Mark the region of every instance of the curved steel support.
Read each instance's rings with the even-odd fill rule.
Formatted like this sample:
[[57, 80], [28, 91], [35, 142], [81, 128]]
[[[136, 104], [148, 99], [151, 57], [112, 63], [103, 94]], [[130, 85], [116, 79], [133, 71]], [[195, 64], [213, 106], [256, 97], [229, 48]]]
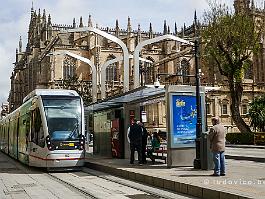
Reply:
[[97, 100], [97, 77], [96, 68], [92, 61], [91, 61], [88, 59], [79, 55], [72, 53], [68, 51], [63, 51], [63, 53], [61, 53], [77, 59], [86, 63], [89, 64], [92, 70], [92, 102], [96, 102]]
[[85, 27], [81, 28], [71, 29], [61, 32], [93, 32], [102, 36], [116, 43], [121, 47], [123, 51], [124, 67], [124, 78], [123, 82], [124, 86], [123, 87], [123, 91], [125, 92], [129, 91], [129, 53], [127, 47], [124, 43], [123, 41], [116, 37], [107, 33], [96, 28], [90, 27]]
[[141, 50], [143, 46], [154, 43], [167, 39], [173, 40], [176, 41], [190, 45], [194, 45], [193, 43], [175, 36], [173, 35], [162, 35], [164, 36], [160, 36], [150, 39], [146, 40], [138, 44], [135, 49], [134, 54], [134, 89], [139, 87], [140, 83], [139, 74], [139, 56], [140, 50]]
[[[103, 64], [102, 65], [100, 68], [100, 75], [101, 77], [100, 76], [101, 83], [100, 81], [101, 87], [101, 98], [102, 100], [106, 98], [106, 70], [108, 66], [116, 62], [122, 61], [123, 59], [124, 58], [120, 56], [120, 57], [115, 58], [111, 60], [109, 60]], [[153, 63], [152, 61], [142, 58], [140, 58], [140, 60], [145, 62], [152, 63]], [[132, 54], [131, 56], [130, 54], [129, 58], [133, 58]]]

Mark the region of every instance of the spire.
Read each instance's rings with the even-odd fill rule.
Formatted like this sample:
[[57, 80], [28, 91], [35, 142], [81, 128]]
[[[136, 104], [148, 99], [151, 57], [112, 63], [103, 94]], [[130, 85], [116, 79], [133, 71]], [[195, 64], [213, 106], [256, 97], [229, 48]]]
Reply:
[[46, 12], [44, 8], [43, 13], [42, 20], [45, 25], [46, 22]]
[[175, 21], [175, 28], [174, 32], [175, 30], [175, 35], [178, 35], [177, 24]]
[[80, 22], [79, 27], [83, 27], [82, 15], [80, 18]]
[[127, 32], [131, 32], [132, 31], [131, 24], [130, 17], [128, 17], [127, 30]]
[[194, 16], [194, 23], [196, 27], [197, 25], [197, 14], [195, 9]]
[[35, 13], [34, 12], [34, 10], [33, 1], [32, 1], [31, 14]]
[[88, 26], [89, 27], [93, 27], [91, 15], [89, 13]]
[[252, 0], [251, 5], [251, 10], [254, 10], [255, 9], [254, 0]]
[[48, 17], [48, 21], [47, 25], [51, 25], [51, 17], [49, 13]]
[[150, 21], [149, 30], [149, 37], [150, 39], [153, 38], [153, 32], [152, 27], [152, 23]]
[[163, 33], [164, 35], [167, 34], [167, 27], [166, 20], [164, 20], [164, 28]]
[[[197, 35], [197, 27], [198, 29], [197, 24], [198, 26], [197, 17], [196, 10], [195, 9], [194, 16], [194, 33], [196, 37]], [[184, 25], [185, 25], [185, 24], [184, 23]]]
[[16, 62], [18, 62], [18, 48], [16, 48]]
[[137, 43], [138, 45], [141, 41], [141, 29], [140, 24], [138, 24], [137, 37]]
[[150, 33], [153, 32], [152, 27], [152, 23], [150, 21], [149, 30]]
[[41, 12], [39, 7], [38, 15], [37, 20], [39, 24], [41, 20]]
[[73, 18], [73, 28], [76, 28], [76, 25], [75, 18]]
[[20, 35], [19, 44], [19, 53], [23, 52], [22, 51], [22, 39]]
[[167, 30], [167, 34], [170, 34], [170, 27], [168, 26]]
[[116, 19], [115, 32], [115, 36], [118, 37], [119, 35], [119, 26], [118, 19]]
[[118, 18], [117, 20], [116, 18], [116, 24], [115, 29], [118, 30], [119, 28]]

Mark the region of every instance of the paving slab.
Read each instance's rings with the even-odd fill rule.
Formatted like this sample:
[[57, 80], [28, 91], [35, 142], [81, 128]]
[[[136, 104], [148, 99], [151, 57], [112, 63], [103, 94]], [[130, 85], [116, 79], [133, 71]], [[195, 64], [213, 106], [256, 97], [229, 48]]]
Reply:
[[[140, 182], [162, 188], [206, 199], [238, 199], [242, 198], [265, 199], [265, 163], [241, 160], [234, 160], [230, 159], [226, 161], [227, 171], [227, 176], [216, 177], [210, 176], [214, 171], [198, 170], [192, 168], [194, 167], [180, 167], [168, 168], [167, 165], [162, 162], [157, 162], [153, 165], [150, 161], [148, 164], [142, 166], [136, 165], [133, 166], [128, 164], [130, 160], [124, 159], [117, 159], [94, 156], [87, 156], [86, 161], [86, 166], [90, 168], [99, 170], [105, 172], [115, 173], [116, 176], [123, 177]], [[113, 171], [117, 169], [117, 172]]]

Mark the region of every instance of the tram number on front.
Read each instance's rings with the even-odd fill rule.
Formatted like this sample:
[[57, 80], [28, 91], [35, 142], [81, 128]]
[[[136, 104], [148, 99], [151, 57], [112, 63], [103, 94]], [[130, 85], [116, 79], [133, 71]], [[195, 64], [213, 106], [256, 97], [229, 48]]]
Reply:
[[62, 143], [59, 145], [64, 146], [68, 146], [73, 147], [74, 145], [74, 143]]

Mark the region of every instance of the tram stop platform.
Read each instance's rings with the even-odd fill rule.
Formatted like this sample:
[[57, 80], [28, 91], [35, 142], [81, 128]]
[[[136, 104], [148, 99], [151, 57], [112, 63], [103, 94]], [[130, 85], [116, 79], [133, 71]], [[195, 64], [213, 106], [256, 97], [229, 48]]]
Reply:
[[92, 169], [98, 170], [116, 176], [135, 181], [152, 186], [201, 198], [208, 199], [241, 199], [252, 198], [258, 199], [265, 198], [265, 171], [264, 173], [265, 163], [242, 160], [237, 160], [227, 159], [226, 162], [227, 172], [226, 176], [215, 177], [210, 175], [214, 172], [213, 171], [197, 170], [192, 167], [180, 167], [168, 168], [163, 160], [157, 160], [153, 165], [151, 161], [141, 166], [136, 163], [134, 165], [130, 165], [128, 159], [117, 159], [87, 155], [86, 158], [86, 166]]

